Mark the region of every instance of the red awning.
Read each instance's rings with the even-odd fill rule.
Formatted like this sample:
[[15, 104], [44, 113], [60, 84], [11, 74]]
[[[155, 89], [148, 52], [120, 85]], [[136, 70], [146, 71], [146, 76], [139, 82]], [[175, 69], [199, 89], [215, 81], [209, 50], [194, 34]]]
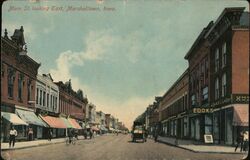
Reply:
[[68, 119], [70, 123], [71, 123], [74, 128], [78, 129], [82, 129], [80, 125], [77, 123], [75, 119], [69, 118]]
[[63, 120], [58, 117], [46, 116], [42, 116], [40, 115], [41, 118], [52, 128], [67, 128], [67, 127], [63, 121]]
[[236, 104], [235, 106], [234, 104], [234, 109], [233, 124], [235, 126], [247, 126], [249, 125], [249, 121], [248, 116], [249, 118], [248, 114], [249, 116], [249, 105], [247, 104]]

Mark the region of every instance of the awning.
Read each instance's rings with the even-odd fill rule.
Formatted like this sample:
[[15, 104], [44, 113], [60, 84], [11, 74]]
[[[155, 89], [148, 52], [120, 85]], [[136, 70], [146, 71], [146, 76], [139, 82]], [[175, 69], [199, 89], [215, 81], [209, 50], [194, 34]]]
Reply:
[[233, 125], [236, 126], [248, 126], [249, 124], [249, 119], [248, 121], [249, 113], [249, 105], [247, 104], [236, 104], [238, 105], [234, 105], [234, 110], [233, 121]]
[[108, 129], [111, 131], [115, 131], [115, 129], [111, 127]]
[[47, 126], [40, 118], [36, 116], [34, 112], [30, 111], [23, 110], [19, 109], [16, 109], [17, 116], [18, 114], [20, 118], [24, 121], [29, 124], [37, 125], [40, 126], [47, 127]]
[[57, 117], [48, 116], [44, 116], [38, 115], [52, 128], [67, 128], [67, 127], [63, 121], [63, 120]]
[[61, 121], [62, 119], [64, 123], [67, 127], [68, 128], [74, 128], [74, 127], [69, 121], [69, 120], [63, 117], [60, 117]]
[[97, 126], [93, 126], [90, 128], [94, 131], [99, 131], [99, 128], [95, 127]]
[[4, 118], [14, 125], [28, 125], [28, 124], [18, 117], [16, 114], [12, 113], [5, 112], [1, 112], [2, 117]]
[[76, 129], [82, 129], [82, 127], [77, 123], [75, 119], [69, 118], [68, 119], [72, 126]]

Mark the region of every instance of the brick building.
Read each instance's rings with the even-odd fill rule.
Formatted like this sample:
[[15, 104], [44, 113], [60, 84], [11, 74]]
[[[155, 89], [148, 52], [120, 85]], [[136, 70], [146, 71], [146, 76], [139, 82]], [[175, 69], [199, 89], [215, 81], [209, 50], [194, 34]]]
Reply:
[[188, 101], [188, 87], [189, 83], [188, 72], [188, 68], [178, 79], [169, 89], [163, 96], [161, 101], [159, 105], [159, 120], [161, 123], [162, 127], [162, 135], [167, 136], [182, 138], [186, 138], [188, 135], [188, 108], [189, 110]]
[[249, 28], [249, 13], [244, 12], [244, 8], [225, 8], [219, 17], [215, 22], [211, 22], [203, 30], [185, 57], [189, 62], [189, 105], [192, 109], [192, 117], [190, 114], [190, 138], [204, 143], [204, 135], [212, 135], [214, 143], [226, 144], [231, 145], [235, 143], [237, 134], [240, 130], [245, 129], [248, 124], [248, 105], [243, 103], [249, 103], [249, 85]]
[[[27, 49], [24, 37], [24, 30], [22, 25], [20, 29], [15, 29], [14, 34], [9, 38], [7, 30], [5, 28], [4, 37], [1, 37], [1, 112], [4, 119], [1, 119], [2, 127], [1, 131], [2, 137], [6, 138], [8, 132], [10, 128], [10, 125], [16, 125], [15, 127], [19, 133], [17, 138], [27, 137], [27, 125], [32, 123], [23, 123], [23, 125], [19, 125], [19, 123], [22, 124], [21, 120], [16, 114], [23, 118], [23, 112], [30, 116], [36, 117], [34, 114], [35, 103], [36, 80], [37, 73], [40, 66], [40, 64], [35, 61], [27, 55]], [[13, 123], [9, 117], [14, 117], [20, 121], [14, 122]], [[39, 122], [35, 124], [40, 124], [40, 121], [36, 119]], [[22, 121], [27, 120], [26, 118]]]
[[59, 112], [61, 117], [70, 118], [73, 122], [74, 120], [73, 124], [78, 124], [81, 126], [83, 126], [85, 120], [86, 108], [88, 102], [87, 98], [83, 96], [83, 94], [82, 90], [79, 89], [77, 92], [72, 89], [72, 87], [71, 80], [68, 81], [64, 83], [62, 81], [56, 82], [55, 83], [59, 88]]

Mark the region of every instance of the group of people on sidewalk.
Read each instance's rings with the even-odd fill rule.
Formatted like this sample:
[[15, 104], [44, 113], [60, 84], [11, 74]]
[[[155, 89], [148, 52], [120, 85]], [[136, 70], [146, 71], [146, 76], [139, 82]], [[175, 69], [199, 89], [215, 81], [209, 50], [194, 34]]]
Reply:
[[[16, 128], [15, 130], [14, 126], [11, 126], [11, 128], [9, 134], [9, 148], [14, 147], [15, 146], [16, 138], [18, 134]], [[28, 130], [28, 131], [27, 135], [28, 133], [28, 140], [31, 141], [33, 140], [33, 130], [30, 126]]]
[[249, 136], [248, 131], [243, 131], [245, 132], [241, 131], [237, 138], [237, 143], [235, 148], [235, 152], [236, 152], [238, 147], [240, 146], [240, 152], [245, 151], [245, 152], [248, 151], [249, 139], [248, 140]]

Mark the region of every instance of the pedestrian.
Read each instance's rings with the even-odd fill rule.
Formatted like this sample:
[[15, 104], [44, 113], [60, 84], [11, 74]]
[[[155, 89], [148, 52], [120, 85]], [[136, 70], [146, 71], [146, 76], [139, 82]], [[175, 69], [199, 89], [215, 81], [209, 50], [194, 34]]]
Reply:
[[48, 131], [48, 141], [51, 141], [52, 137], [52, 130], [50, 128]]
[[72, 139], [74, 135], [74, 133], [73, 129], [69, 129], [68, 135], [69, 139], [69, 145], [72, 141]]
[[155, 142], [157, 142], [158, 137], [158, 133], [157, 129], [155, 129], [154, 138]]
[[237, 150], [237, 149], [239, 146], [240, 144], [240, 152], [242, 152], [243, 146], [243, 132], [241, 131], [236, 140], [237, 142], [235, 149], [235, 153]]
[[33, 140], [33, 129], [30, 127], [28, 131], [28, 140], [31, 141]]
[[90, 135], [90, 139], [94, 138], [93, 137], [93, 133], [91, 129], [89, 133]]
[[248, 138], [249, 134], [248, 136], [248, 131], [245, 131], [243, 135], [243, 151], [245, 151], [245, 153], [248, 149]]
[[12, 143], [12, 147], [14, 147], [15, 143], [16, 135], [17, 137], [17, 132], [14, 127], [15, 126], [11, 126], [11, 128], [9, 134], [9, 149], [11, 147], [11, 143]]

